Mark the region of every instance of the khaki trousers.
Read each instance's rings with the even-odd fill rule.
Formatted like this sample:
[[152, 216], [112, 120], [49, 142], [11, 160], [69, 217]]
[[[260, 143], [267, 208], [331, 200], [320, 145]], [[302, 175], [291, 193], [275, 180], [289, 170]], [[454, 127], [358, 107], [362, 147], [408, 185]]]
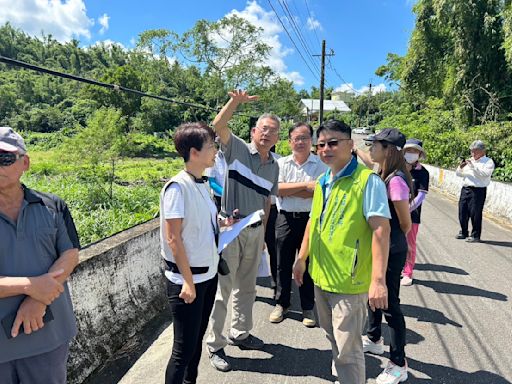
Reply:
[[226, 337], [222, 334], [227, 314], [227, 306], [231, 292], [233, 292], [230, 336], [235, 339], [245, 339], [248, 335], [253, 326], [252, 315], [252, 310], [256, 295], [256, 279], [264, 242], [264, 225], [256, 227], [246, 227], [233, 242], [229, 244], [223, 252], [222, 256], [229, 266], [230, 272], [227, 276], [219, 275], [219, 281], [213, 309], [210, 319], [210, 330], [206, 342], [209, 352], [215, 352], [223, 348], [227, 345]]
[[315, 285], [315, 298], [320, 326], [325, 330], [327, 339], [330, 341], [332, 347], [333, 361], [333, 365], [336, 370], [339, 381], [344, 384], [363, 384], [366, 382], [365, 375], [365, 360], [362, 345], [362, 341], [361, 337], [366, 317], [366, 306], [368, 298], [367, 294], [359, 294], [353, 295], [332, 293], [324, 291]]

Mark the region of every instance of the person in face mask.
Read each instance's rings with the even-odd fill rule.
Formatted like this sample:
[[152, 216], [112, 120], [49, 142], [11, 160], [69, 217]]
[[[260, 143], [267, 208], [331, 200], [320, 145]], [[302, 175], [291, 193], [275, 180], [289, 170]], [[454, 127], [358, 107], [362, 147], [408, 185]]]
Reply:
[[419, 228], [422, 204], [428, 192], [429, 178], [429, 173], [427, 169], [420, 164], [419, 160], [425, 159], [426, 155], [421, 141], [417, 139], [412, 138], [407, 140], [404, 149], [404, 157], [413, 180], [413, 199], [410, 204], [410, 208], [412, 225], [411, 229], [407, 235], [408, 251], [404, 268], [402, 273], [401, 286], [408, 286], [412, 285], [413, 279], [412, 279], [416, 256], [416, 240]]

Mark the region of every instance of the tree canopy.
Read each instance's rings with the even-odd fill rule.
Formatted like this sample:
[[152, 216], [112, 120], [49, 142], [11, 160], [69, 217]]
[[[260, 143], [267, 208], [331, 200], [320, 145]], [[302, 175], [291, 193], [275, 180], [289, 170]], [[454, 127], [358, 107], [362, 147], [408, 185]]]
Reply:
[[135, 49], [126, 49], [119, 45], [101, 43], [83, 48], [77, 40], [61, 44], [50, 35], [31, 37], [7, 23], [0, 28], [0, 55], [48, 68], [125, 87], [187, 103], [204, 105], [207, 109], [177, 104], [171, 104], [122, 92], [115, 91], [0, 64], [0, 125], [9, 125], [16, 129], [41, 132], [51, 132], [85, 126], [88, 118], [100, 107], [117, 109], [127, 120], [125, 131], [150, 133], [168, 131], [185, 121], [210, 120], [227, 99], [227, 90], [242, 87], [261, 96], [261, 102], [244, 106], [244, 114], [257, 116], [263, 112], [272, 112], [289, 117], [298, 115], [300, 98], [292, 83], [278, 76], [265, 63], [271, 48], [260, 41], [261, 30], [239, 17], [231, 16], [215, 22], [200, 20], [181, 36], [169, 30], [149, 30], [141, 33]]

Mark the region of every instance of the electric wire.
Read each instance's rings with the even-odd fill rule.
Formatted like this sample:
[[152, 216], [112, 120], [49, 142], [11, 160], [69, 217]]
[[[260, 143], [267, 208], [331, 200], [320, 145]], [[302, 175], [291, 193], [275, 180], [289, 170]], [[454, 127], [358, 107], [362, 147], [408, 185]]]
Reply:
[[[34, 71], [62, 78], [73, 80], [84, 83], [110, 89], [116, 91], [120, 91], [134, 94], [138, 96], [151, 98], [179, 105], [187, 106], [193, 108], [207, 110], [213, 112], [218, 112], [218, 109], [203, 105], [176, 100], [161, 96], [149, 94], [141, 91], [115, 84], [111, 84], [70, 74], [49, 69], [0, 55], [0, 62], [13, 66], [15, 66]], [[247, 117], [251, 117], [253, 116], [241, 113], [237, 113], [235, 114]]]
[[305, 58], [295, 42], [291, 36], [288, 30], [281, 19], [279, 15], [274, 7], [271, 2], [271, 0], [268, 0], [268, 2], [273, 11], [286, 33], [288, 37], [292, 43], [305, 64], [306, 66], [316, 79], [319, 80], [318, 74], [313, 71]]

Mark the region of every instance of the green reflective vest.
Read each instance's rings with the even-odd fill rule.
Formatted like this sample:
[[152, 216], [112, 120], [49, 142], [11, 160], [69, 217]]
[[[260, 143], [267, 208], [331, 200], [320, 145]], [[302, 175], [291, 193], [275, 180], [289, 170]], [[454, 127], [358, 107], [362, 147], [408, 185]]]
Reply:
[[309, 272], [315, 284], [324, 291], [346, 294], [354, 294], [367, 293], [370, 285], [372, 262], [371, 242], [373, 233], [363, 213], [363, 201], [365, 188], [372, 171], [359, 164], [352, 174], [342, 177], [335, 182], [324, 208], [324, 201], [322, 183], [317, 183], [314, 193], [310, 218], [309, 257]]

